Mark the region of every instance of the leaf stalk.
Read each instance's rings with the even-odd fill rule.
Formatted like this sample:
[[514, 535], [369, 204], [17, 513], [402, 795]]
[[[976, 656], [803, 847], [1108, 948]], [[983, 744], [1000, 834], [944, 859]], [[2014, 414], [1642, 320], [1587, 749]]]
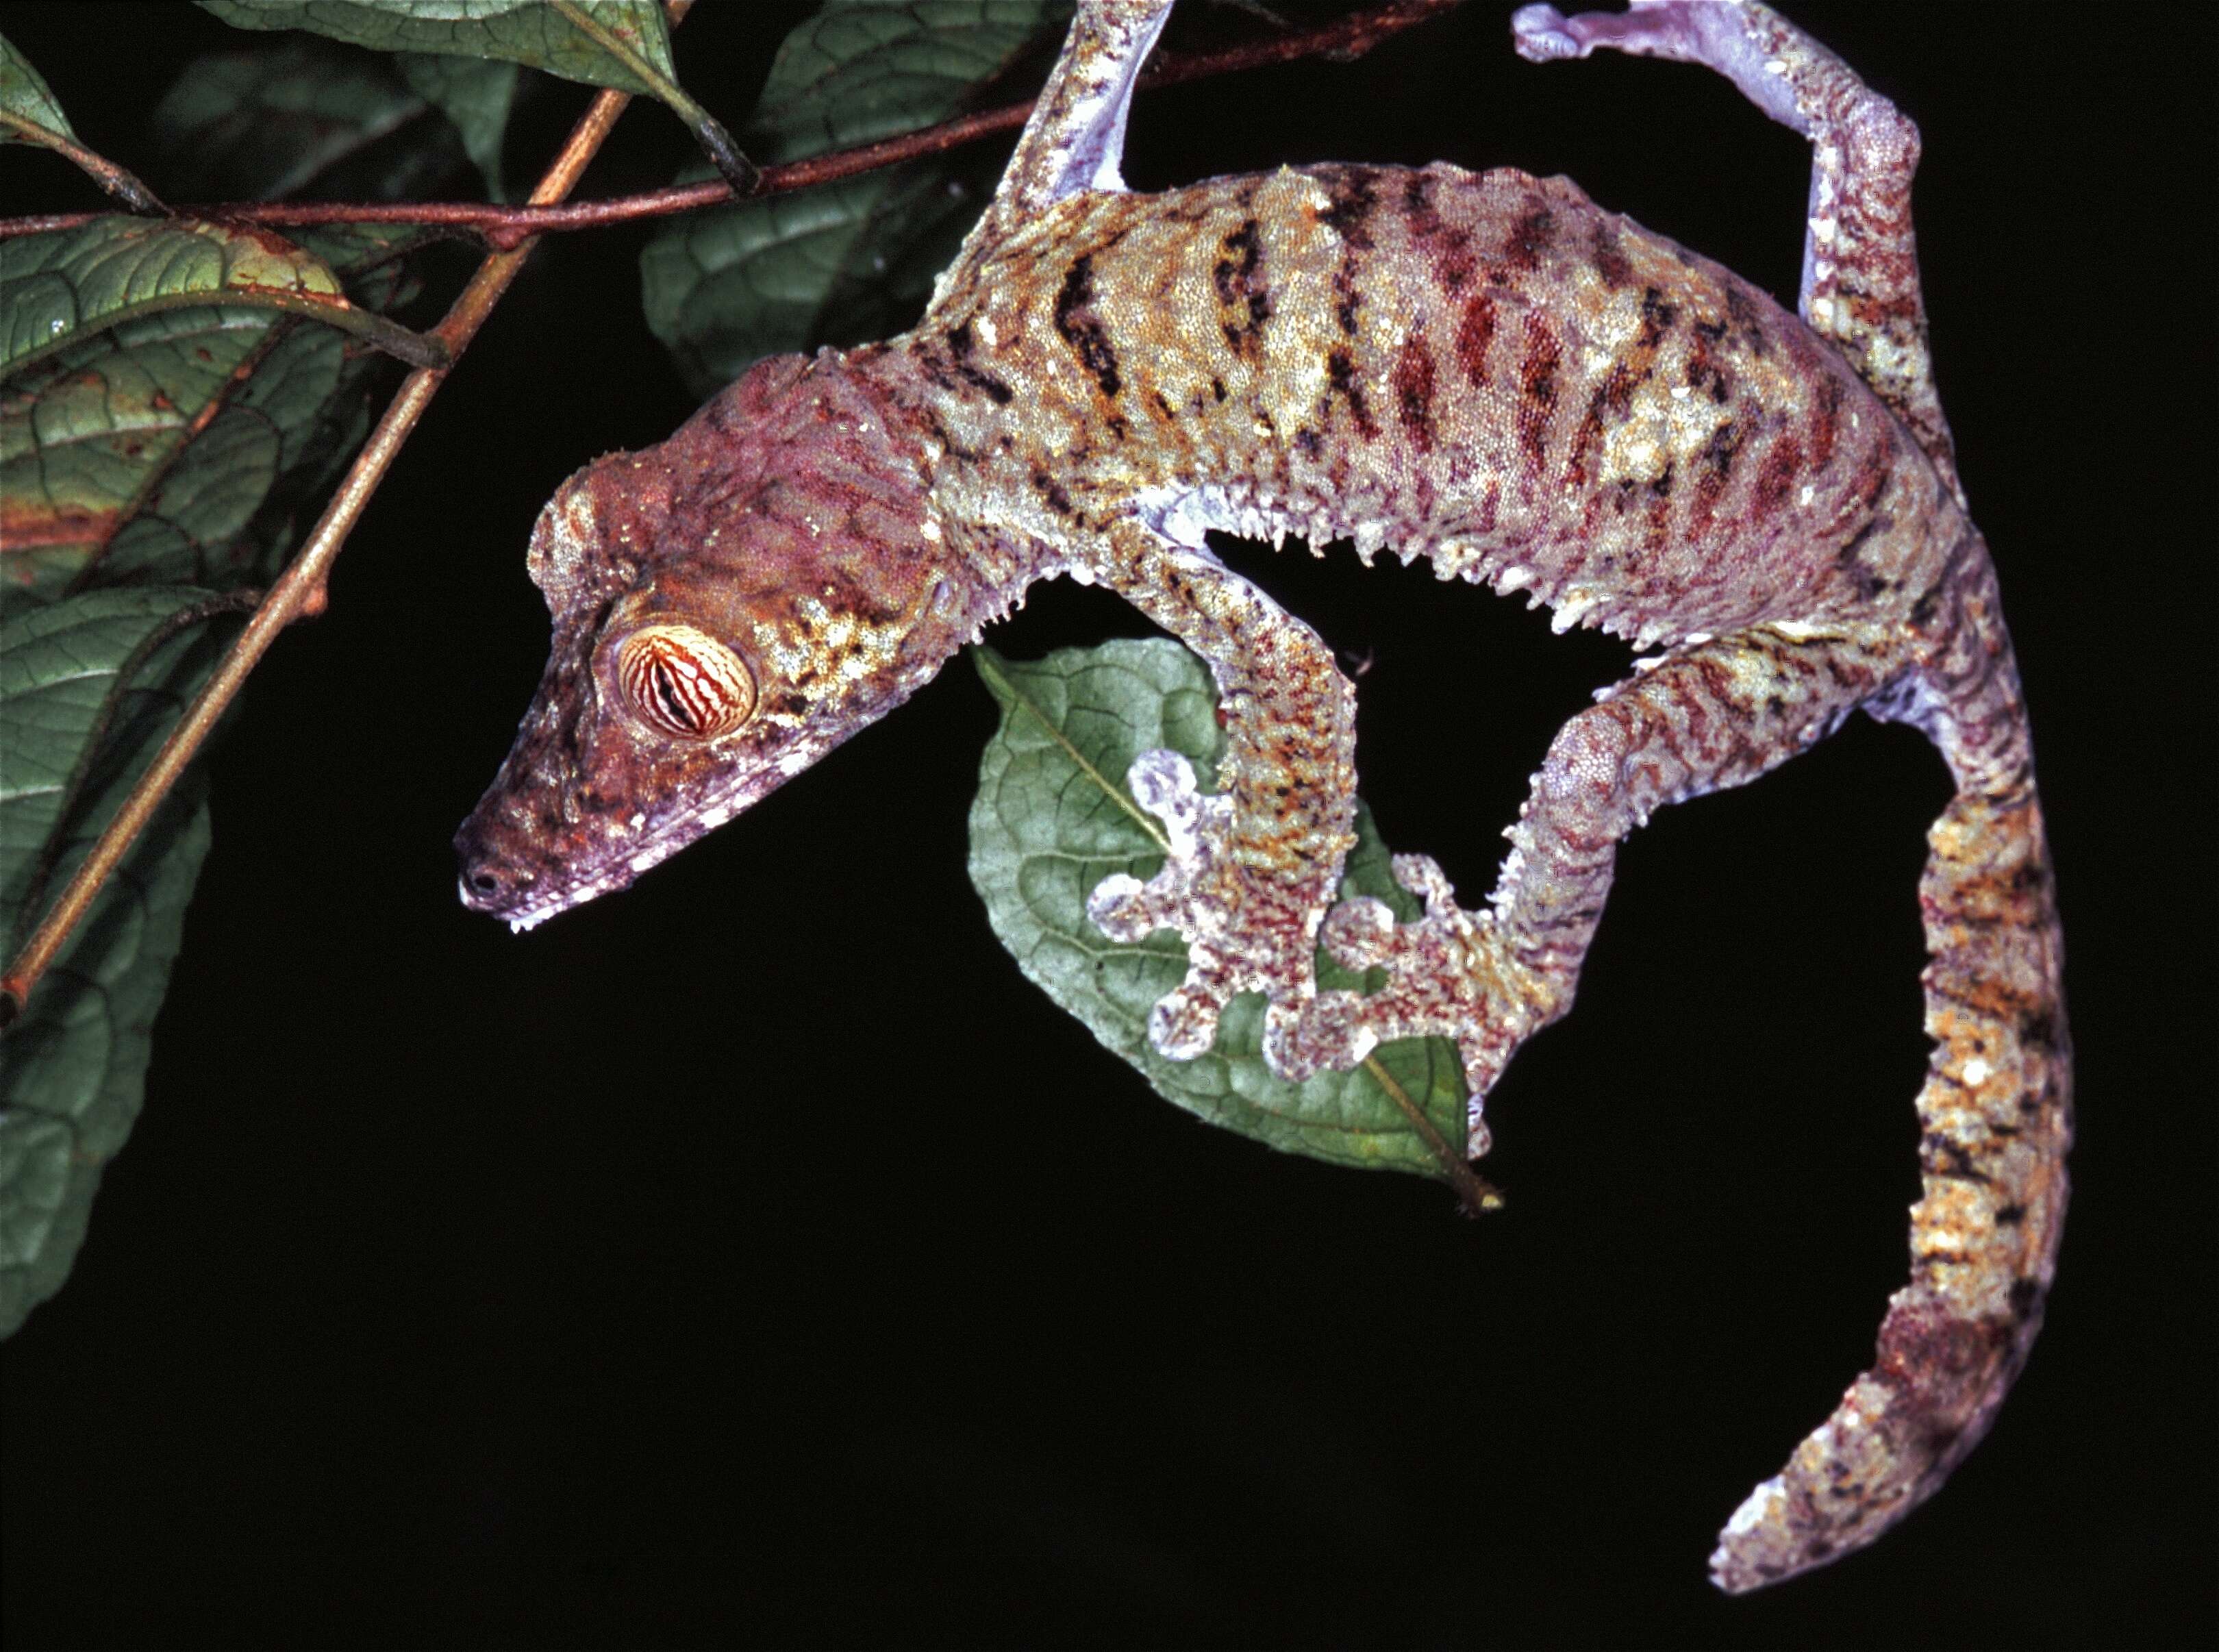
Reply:
[[101, 188], [137, 214], [160, 214], [168, 211], [151, 189], [127, 169], [64, 135], [12, 113], [0, 109], [0, 128], [11, 133], [18, 141], [50, 150], [67, 159], [92, 178]]

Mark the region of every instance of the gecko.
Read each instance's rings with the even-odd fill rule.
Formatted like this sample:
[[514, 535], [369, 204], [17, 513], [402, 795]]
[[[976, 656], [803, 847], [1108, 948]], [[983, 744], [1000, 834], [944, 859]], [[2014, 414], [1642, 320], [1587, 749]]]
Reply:
[[[526, 562], [554, 621], [550, 658], [509, 757], [457, 837], [463, 902], [523, 928], [614, 889], [752, 804], [911, 695], [1037, 581], [1058, 575], [1110, 588], [1209, 663], [1228, 750], [1211, 777], [1171, 751], [1142, 753], [1126, 779], [1170, 844], [1159, 872], [1103, 881], [1086, 910], [1113, 940], [1174, 930], [1189, 948], [1185, 978], [1150, 1013], [1150, 1041], [1173, 1059], [1205, 1052], [1232, 997], [1265, 995], [1265, 1059], [1287, 1078], [1354, 1066], [1381, 1040], [1438, 1034], [1459, 1050], [1475, 1158], [1489, 1148], [1484, 1099], [1519, 1045], [1568, 1009], [1625, 836], [1660, 806], [1753, 780], [1862, 711], [1926, 734], [1954, 778], [1920, 884], [1930, 1064], [1918, 1099], [1923, 1196], [1911, 1208], [1911, 1282], [1890, 1300], [1870, 1369], [1725, 1525], [1710, 1569], [1725, 1591], [1757, 1589], [1866, 1545], [1936, 1490], [1987, 1429], [2041, 1326], [2067, 1199], [2072, 1101], [2059, 927], [2023, 698], [1987, 548], [1970, 519], [1930, 366], [1910, 207], [1918, 129], [1822, 45], [1754, 0], [1638, 0], [1624, 14], [1517, 10], [1513, 43], [1536, 62], [1613, 50], [1703, 64], [1811, 144], [1812, 165], [1797, 314], [1718, 265], [1594, 204], [1570, 182], [1515, 171], [1322, 164], [1138, 194], [1119, 173], [1132, 93], [1172, 0], [1085, 0], [1000, 183], [913, 331], [877, 345], [761, 360], [658, 446], [600, 457], [563, 484], [534, 526]], [[1634, 643], [1635, 671], [1567, 721], [1545, 750], [1489, 900], [1466, 910], [1431, 858], [1395, 856], [1393, 874], [1424, 906], [1408, 923], [1375, 898], [1336, 899], [1355, 810], [1354, 688], [1316, 632], [1211, 554], [1209, 532], [1391, 551]], [[1369, 997], [1316, 987], [1318, 947], [1386, 982]]]

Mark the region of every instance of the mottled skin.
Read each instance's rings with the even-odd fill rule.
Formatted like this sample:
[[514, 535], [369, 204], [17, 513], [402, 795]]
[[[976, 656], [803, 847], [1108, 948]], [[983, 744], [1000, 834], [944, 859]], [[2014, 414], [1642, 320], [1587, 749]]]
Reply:
[[[1541, 59], [1607, 46], [1706, 63], [1815, 146], [1800, 321], [1732, 275], [1592, 204], [1570, 183], [1505, 172], [1323, 166], [1134, 196], [1116, 172], [1132, 82], [1170, 0], [1086, 0], [999, 192], [915, 332], [881, 345], [761, 363], [658, 448], [600, 459], [563, 486], [535, 531], [530, 562], [556, 618], [549, 673], [507, 764], [459, 837], [466, 902], [525, 926], [613, 887], [721, 823], [910, 694], [1035, 580], [1058, 573], [1111, 587], [1212, 664], [1231, 749], [1209, 794], [1176, 754], [1143, 755], [1128, 779], [1173, 845], [1153, 880], [1108, 879], [1089, 909], [1113, 937], [1176, 928], [1190, 944], [1188, 978], [1154, 1010], [1152, 1039], [1173, 1057], [1204, 1051], [1232, 995], [1268, 994], [1266, 1059], [1288, 1077], [1354, 1065], [1379, 1040], [1438, 1033], [1459, 1043], [1471, 1096], [1471, 1152], [1486, 1149], [1481, 1103], [1518, 1044], [1567, 1009], [1625, 835], [1660, 805], [1756, 778], [1862, 710], [1927, 732], [1957, 781], [1922, 881], [1931, 1071], [1918, 1100], [1925, 1194], [1912, 1211], [1913, 1279], [1890, 1305], [1873, 1369], [1729, 1524], [1712, 1567], [1723, 1587], [1754, 1588], [1866, 1543], [1933, 1490], [1986, 1429], [2037, 1330], [2065, 1204], [2070, 1088], [2058, 934], [2020, 692], [1986, 547], [1965, 512], [1926, 354], [1908, 206], [1916, 129], [1834, 58], [1761, 5], [1671, 1], [1569, 20], [1529, 5], [1513, 25], [1520, 50]], [[1465, 911], [1429, 859], [1395, 862], [1427, 916], [1403, 926], [1377, 901], [1333, 902], [1353, 813], [1353, 689], [1315, 634], [1209, 554], [1210, 527], [1389, 548], [1655, 650], [1551, 742], [1488, 907]], [[1316, 992], [1310, 962], [1320, 936], [1339, 957], [1390, 972], [1375, 997]]]

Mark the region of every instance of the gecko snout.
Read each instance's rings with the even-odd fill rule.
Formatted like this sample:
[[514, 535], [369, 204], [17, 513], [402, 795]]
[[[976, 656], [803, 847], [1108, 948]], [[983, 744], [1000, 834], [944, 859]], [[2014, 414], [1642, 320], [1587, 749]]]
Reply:
[[535, 880], [533, 874], [507, 858], [473, 819], [465, 823], [455, 838], [458, 869], [457, 887], [462, 903], [470, 910], [498, 915], [514, 909]]

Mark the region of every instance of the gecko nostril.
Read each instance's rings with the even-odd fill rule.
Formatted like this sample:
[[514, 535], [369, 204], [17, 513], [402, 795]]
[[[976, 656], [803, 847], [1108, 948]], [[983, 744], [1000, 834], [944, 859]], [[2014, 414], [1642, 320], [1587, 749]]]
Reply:
[[502, 858], [470, 822], [457, 834], [455, 843], [460, 892], [467, 904], [486, 906], [513, 892], [520, 880], [502, 864]]

